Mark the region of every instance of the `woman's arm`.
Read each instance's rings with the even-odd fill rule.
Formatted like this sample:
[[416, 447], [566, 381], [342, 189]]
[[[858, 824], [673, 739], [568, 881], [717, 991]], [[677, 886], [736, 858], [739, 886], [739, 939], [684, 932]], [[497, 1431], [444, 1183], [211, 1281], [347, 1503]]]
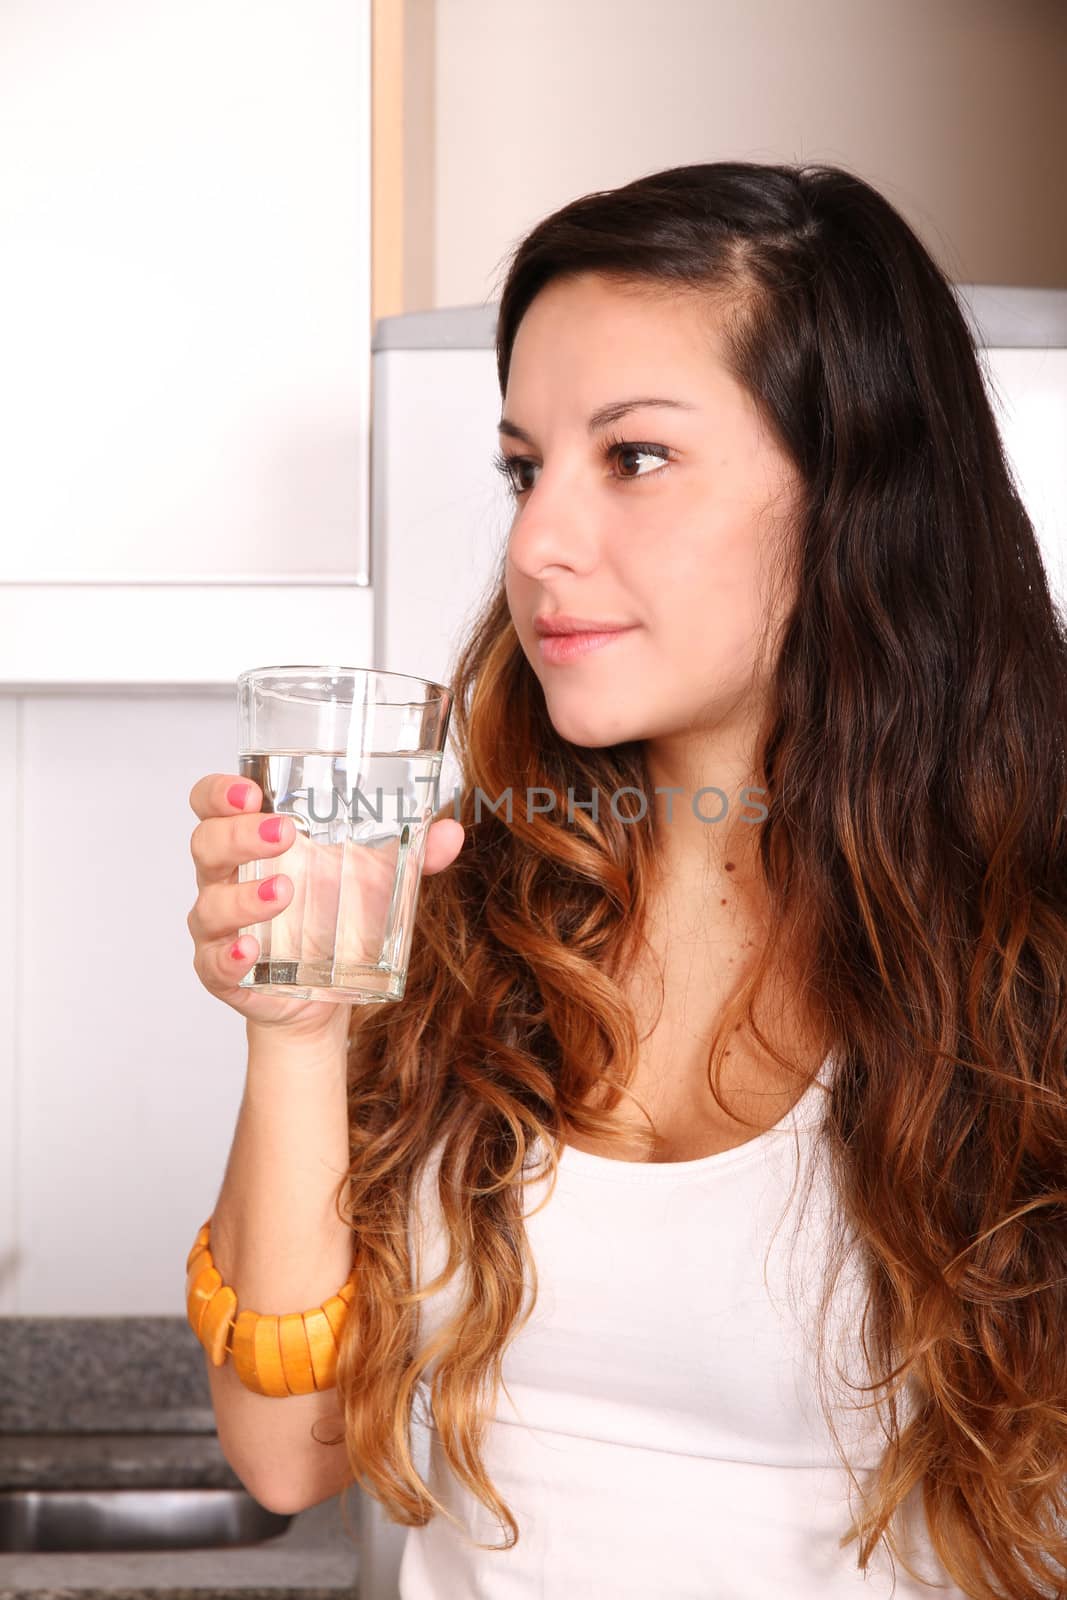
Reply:
[[[307, 1311], [336, 1293], [352, 1270], [352, 1234], [334, 1210], [338, 1185], [349, 1166], [346, 1048], [286, 1038], [284, 1028], [265, 1028], [247, 1022], [248, 1059], [244, 1094], [223, 1182], [212, 1216], [210, 1244], [216, 1270], [237, 1295], [237, 1309], [276, 1314]], [[344, 1425], [336, 1406], [336, 1390], [279, 1398], [258, 1395], [240, 1383], [231, 1356], [218, 1368], [205, 1355], [220, 1443], [225, 1457], [253, 1496], [270, 1510], [296, 1511], [336, 1493], [349, 1478], [344, 1443], [328, 1446], [311, 1437], [313, 1423], [321, 1438], [336, 1438]]]

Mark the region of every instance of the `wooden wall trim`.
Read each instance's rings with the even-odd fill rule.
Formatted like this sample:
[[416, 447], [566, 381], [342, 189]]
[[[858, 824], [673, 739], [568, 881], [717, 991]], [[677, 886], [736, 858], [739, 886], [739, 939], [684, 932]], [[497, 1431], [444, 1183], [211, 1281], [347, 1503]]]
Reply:
[[429, 309], [433, 306], [435, 4], [437, 0], [371, 0], [372, 122], [371, 155], [371, 329], [379, 318], [409, 310]]

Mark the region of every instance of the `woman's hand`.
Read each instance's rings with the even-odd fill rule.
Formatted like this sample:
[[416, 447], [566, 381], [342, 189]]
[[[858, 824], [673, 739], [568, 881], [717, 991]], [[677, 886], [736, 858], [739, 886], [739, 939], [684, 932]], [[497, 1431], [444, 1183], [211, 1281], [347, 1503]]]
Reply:
[[[320, 844], [307, 839], [288, 814], [261, 814], [262, 792], [254, 781], [232, 774], [211, 774], [200, 779], [190, 791], [190, 806], [199, 819], [190, 842], [199, 893], [186, 921], [194, 943], [194, 969], [207, 990], [258, 1026], [285, 1028], [287, 1035], [347, 1037], [350, 1004], [294, 999], [238, 986], [260, 954], [259, 941], [250, 933], [238, 938], [240, 929], [283, 916], [295, 900], [303, 919], [294, 931], [303, 960], [330, 959], [336, 946], [376, 960], [376, 937], [393, 894], [398, 840], [387, 849]], [[465, 829], [456, 819], [442, 819], [430, 824], [422, 870], [429, 875], [451, 865], [463, 844]], [[238, 882], [241, 864], [284, 856], [286, 872], [269, 879]], [[261, 824], [274, 831], [280, 822], [280, 835], [276, 841], [260, 834]], [[273, 884], [274, 897], [264, 897], [261, 891]], [[344, 926], [337, 920], [338, 903], [343, 907]], [[345, 876], [341, 898], [338, 877], [343, 869]]]

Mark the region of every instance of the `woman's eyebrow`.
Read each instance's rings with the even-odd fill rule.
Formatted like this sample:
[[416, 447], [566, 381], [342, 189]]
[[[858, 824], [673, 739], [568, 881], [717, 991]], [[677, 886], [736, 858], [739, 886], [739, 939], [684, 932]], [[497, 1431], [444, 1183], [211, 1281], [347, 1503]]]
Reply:
[[[644, 397], [610, 403], [592, 413], [587, 422], [588, 432], [592, 435], [615, 422], [631, 410], [655, 406], [694, 410], [700, 409], [691, 402], [674, 399], [655, 397]], [[501, 417], [497, 432], [534, 446], [536, 442], [529, 433], [505, 417]]]

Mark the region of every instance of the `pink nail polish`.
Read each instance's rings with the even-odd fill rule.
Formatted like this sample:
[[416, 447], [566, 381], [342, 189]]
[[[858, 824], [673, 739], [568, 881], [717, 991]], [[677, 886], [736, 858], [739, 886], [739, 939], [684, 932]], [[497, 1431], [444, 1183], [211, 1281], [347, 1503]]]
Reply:
[[258, 893], [259, 897], [265, 900], [272, 900], [278, 897], [278, 892], [279, 878], [275, 876], [261, 882], [258, 889]]
[[274, 815], [264, 819], [260, 824], [258, 831], [261, 838], [269, 842], [279, 842], [281, 836], [282, 820], [280, 816]]
[[247, 783], [232, 784], [227, 791], [227, 799], [230, 804], [238, 808], [243, 808], [246, 799], [251, 785]]

